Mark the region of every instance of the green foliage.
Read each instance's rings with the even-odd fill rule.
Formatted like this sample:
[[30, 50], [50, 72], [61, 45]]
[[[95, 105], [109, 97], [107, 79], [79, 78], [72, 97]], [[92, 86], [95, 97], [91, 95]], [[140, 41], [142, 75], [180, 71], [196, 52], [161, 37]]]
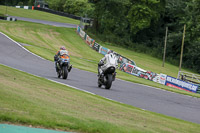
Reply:
[[147, 1], [147, 2], [143, 0], [138, 2], [134, 1], [133, 2], [128, 14], [128, 19], [130, 23], [131, 31], [134, 34], [138, 33], [137, 32], [149, 27], [150, 27], [152, 20], [156, 21], [157, 20], [159, 19], [160, 15], [159, 10], [155, 7], [158, 7], [160, 3], [159, 1], [155, 0]]
[[[138, 51], [150, 54], [159, 58], [162, 58], [165, 33], [165, 28], [168, 27], [169, 29], [168, 33], [167, 46], [166, 56], [168, 61], [176, 65], [179, 64], [181, 44], [182, 44], [182, 39], [183, 25], [186, 24], [186, 31], [184, 51], [183, 58], [183, 62], [182, 66], [195, 70], [200, 72], [200, 67], [197, 63], [200, 57], [195, 47], [198, 49], [198, 43], [197, 43], [200, 39], [200, 9], [199, 11], [200, 4], [200, 0], [135, 0], [123, 1], [117, 0], [88, 0], [95, 4], [94, 20], [95, 19], [93, 27], [98, 35], [106, 41], [133, 48]], [[120, 7], [116, 6], [120, 4]]]
[[135, 34], [139, 31], [145, 29], [143, 28], [148, 28], [150, 26], [151, 22], [152, 19], [156, 19], [157, 17], [157, 16], [156, 12], [152, 11], [148, 6], [137, 5], [133, 5], [135, 6], [132, 6], [129, 12], [128, 16], [129, 22], [130, 20], [131, 30], [133, 34]]
[[35, 0], [0, 0], [0, 5], [14, 6], [18, 5], [23, 6], [29, 6], [27, 5], [32, 6]]
[[64, 7], [64, 12], [68, 12], [66, 13], [82, 16], [86, 15], [86, 14], [90, 16], [91, 14], [92, 11], [93, 13], [93, 9], [91, 5], [91, 3], [90, 5], [87, 1], [75, 0], [66, 0], [66, 1], [63, 7]]
[[64, 5], [66, 0], [46, 0], [46, 1], [48, 4], [49, 8], [57, 11], [64, 11], [64, 9], [63, 5]]
[[50, 9], [52, 9], [58, 11], [65, 12], [71, 14], [79, 16], [83, 16], [87, 15], [88, 16], [92, 16], [93, 8], [92, 4], [90, 2], [89, 4], [87, 0], [46, 0], [46, 1], [48, 4]]
[[168, 48], [167, 55], [172, 63], [174, 63], [178, 64], [180, 57], [180, 52], [182, 41], [183, 25], [186, 24], [186, 32], [184, 45], [183, 58], [183, 62], [182, 66], [195, 70], [199, 72], [200, 72], [200, 67], [198, 64], [200, 59], [199, 52], [199, 44], [198, 42], [200, 34], [199, 35], [200, 26], [199, 22], [200, 18], [200, 12], [198, 7], [200, 6], [200, 1], [198, 0], [192, 0], [194, 1], [186, 0], [177, 0], [179, 1], [173, 0], [168, 0], [167, 3], [166, 8], [166, 12], [165, 17], [167, 21], [167, 26], [169, 26], [169, 35]]

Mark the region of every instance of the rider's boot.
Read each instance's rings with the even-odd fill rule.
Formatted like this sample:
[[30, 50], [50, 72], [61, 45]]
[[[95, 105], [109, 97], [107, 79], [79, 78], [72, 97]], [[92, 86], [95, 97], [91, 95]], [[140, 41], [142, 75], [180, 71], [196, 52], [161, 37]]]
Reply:
[[68, 71], [70, 72], [72, 68], [72, 65], [70, 65]]
[[115, 80], [116, 74], [118, 72], [114, 72], [113, 77], [113, 82]]

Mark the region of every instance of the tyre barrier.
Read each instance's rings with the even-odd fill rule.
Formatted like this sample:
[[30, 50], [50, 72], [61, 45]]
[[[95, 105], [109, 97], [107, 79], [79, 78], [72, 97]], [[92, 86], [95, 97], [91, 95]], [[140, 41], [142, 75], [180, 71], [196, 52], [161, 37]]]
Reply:
[[16, 18], [8, 17], [5, 19], [8, 21], [17, 21], [17, 19]]
[[0, 20], [15, 21], [17, 21], [17, 19], [16, 18], [8, 17], [4, 17], [0, 16]]
[[14, 6], [17, 8], [29, 9], [33, 9], [33, 6]]

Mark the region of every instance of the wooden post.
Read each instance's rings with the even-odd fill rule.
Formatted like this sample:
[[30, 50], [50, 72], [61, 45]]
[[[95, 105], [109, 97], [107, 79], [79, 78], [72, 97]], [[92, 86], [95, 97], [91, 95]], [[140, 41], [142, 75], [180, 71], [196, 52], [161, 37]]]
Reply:
[[162, 67], [164, 67], [165, 60], [166, 48], [167, 39], [168, 27], [166, 27], [165, 42], [164, 45], [164, 49], [163, 62]]
[[178, 77], [177, 77], [179, 80], [179, 73], [181, 70], [182, 61], [183, 51], [184, 43], [185, 33], [186, 25], [184, 25], [184, 29], [183, 33], [182, 44], [181, 50], [180, 61], [179, 68]]
[[7, 14], [7, 0], [5, 0], [5, 4], [6, 8], [5, 12], [5, 16], [9, 16]]

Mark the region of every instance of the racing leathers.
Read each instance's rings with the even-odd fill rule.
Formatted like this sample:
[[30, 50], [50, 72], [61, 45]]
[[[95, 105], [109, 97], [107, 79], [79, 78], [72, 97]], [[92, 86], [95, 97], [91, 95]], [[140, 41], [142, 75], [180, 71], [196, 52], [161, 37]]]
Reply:
[[[58, 67], [57, 63], [59, 63], [59, 59], [62, 58], [69, 58], [69, 54], [67, 50], [61, 50], [57, 51], [56, 55], [54, 57], [55, 64], [56, 70], [57, 73], [58, 71]], [[70, 63], [68, 63], [68, 68], [70, 68]], [[67, 55], [67, 56], [66, 57], [66, 55]]]
[[108, 53], [110, 54], [106, 54], [100, 61], [98, 65], [98, 75], [101, 76], [102, 76], [102, 75], [105, 70], [111, 66], [115, 67], [116, 69], [118, 65], [116, 56], [112, 53]]

